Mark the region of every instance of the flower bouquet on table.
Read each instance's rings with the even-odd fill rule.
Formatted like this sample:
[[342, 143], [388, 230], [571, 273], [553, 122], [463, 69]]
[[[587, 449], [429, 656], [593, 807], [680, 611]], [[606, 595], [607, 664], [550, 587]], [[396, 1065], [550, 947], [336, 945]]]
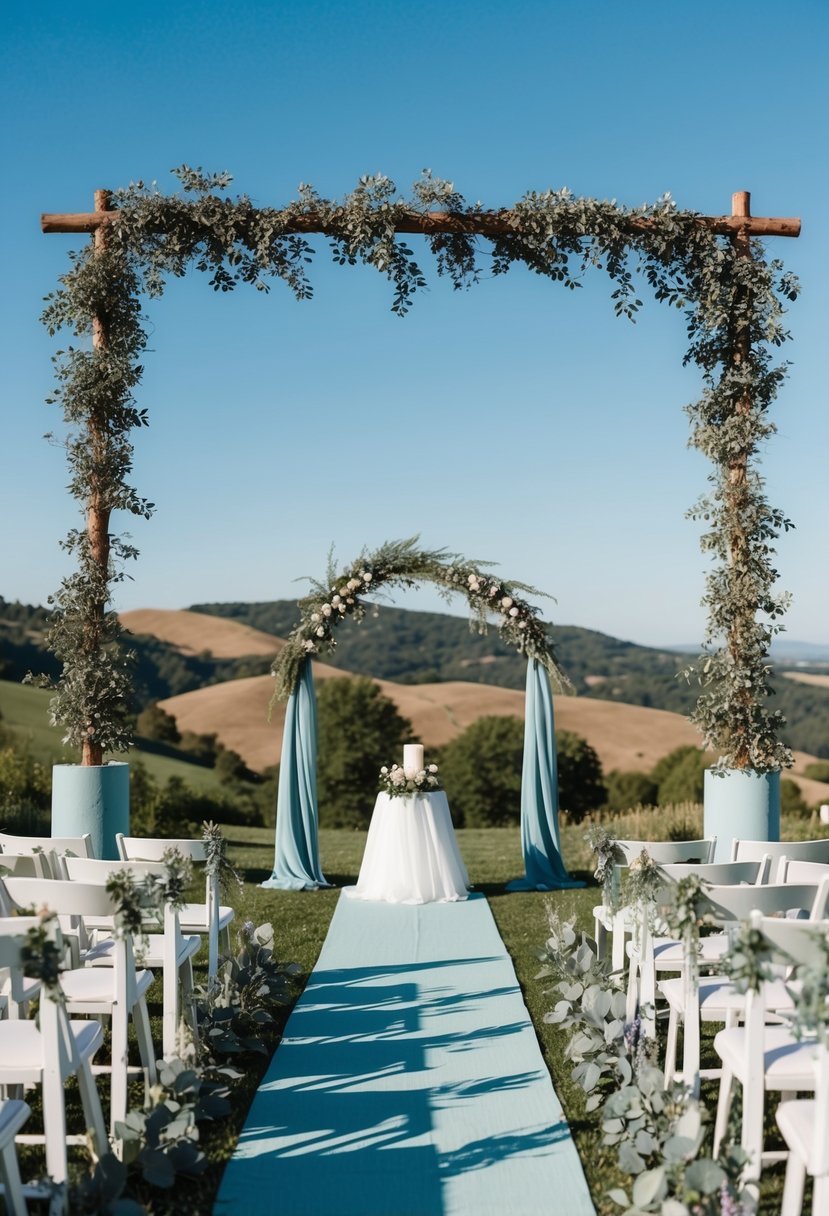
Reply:
[[380, 771], [379, 778], [381, 790], [392, 797], [402, 797], [435, 792], [442, 789], [437, 764], [429, 764], [416, 771], [408, 770], [397, 764], [383, 766]]

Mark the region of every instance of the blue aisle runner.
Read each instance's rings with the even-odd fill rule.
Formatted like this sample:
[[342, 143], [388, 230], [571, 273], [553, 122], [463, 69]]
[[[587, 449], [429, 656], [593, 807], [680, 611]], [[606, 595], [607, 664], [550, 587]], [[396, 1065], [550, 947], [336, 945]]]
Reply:
[[234, 1155], [226, 1170], [215, 1208], [216, 1216], [277, 1213], [281, 1216], [595, 1216], [579, 1158], [543, 1060], [511, 965], [484, 897], [474, 895], [465, 903], [405, 906], [340, 899], [317, 966], [289, 1020], [284, 1037], [255, 1098]]

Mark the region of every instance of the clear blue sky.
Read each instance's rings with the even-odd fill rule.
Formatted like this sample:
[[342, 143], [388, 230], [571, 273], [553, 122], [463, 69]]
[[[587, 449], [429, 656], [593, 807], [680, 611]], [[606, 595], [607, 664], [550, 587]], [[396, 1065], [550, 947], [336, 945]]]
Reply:
[[[345, 194], [364, 172], [385, 172], [405, 191], [426, 165], [487, 206], [509, 205], [529, 189], [560, 188], [638, 206], [670, 190], [680, 206], [715, 214], [729, 211], [732, 191], [749, 189], [755, 215], [801, 215], [803, 236], [774, 242], [771, 250], [802, 277], [803, 295], [790, 311], [792, 372], [774, 411], [779, 430], [763, 460], [769, 496], [798, 526], [777, 547], [782, 586], [795, 594], [787, 631], [792, 639], [829, 643], [826, 332], [829, 314], [826, 128], [829, 10], [823, 0], [729, 6], [715, 0], [695, 4], [425, 1], [415, 6], [369, 0], [108, 4], [84, 14], [49, 1], [6, 9], [2, 43], [2, 297], [1, 595], [42, 603], [68, 568], [57, 541], [77, 522], [62, 451], [41, 438], [60, 418], [44, 401], [50, 390], [52, 343], [37, 317], [77, 238], [39, 233], [40, 211], [90, 210], [93, 190], [143, 179], [173, 189], [169, 169], [182, 163], [232, 171], [236, 187], [264, 206], [288, 202], [302, 180], [329, 196]], [[557, 598], [544, 615], [652, 645], [700, 641], [705, 560], [685, 511], [706, 487], [707, 463], [688, 448], [684, 406], [700, 392], [698, 373], [681, 367], [685, 336], [681, 316], [650, 301], [636, 326], [614, 318], [607, 279], [595, 272], [575, 294], [519, 270], [460, 295], [438, 280], [424, 250], [429, 287], [404, 321], [390, 314], [391, 289], [377, 274], [333, 267], [320, 243], [313, 302], [299, 304], [278, 284], [267, 298], [248, 290], [217, 298], [196, 272], [147, 308], [152, 335], [140, 397], [152, 424], [137, 440], [135, 482], [159, 507], [152, 522], [124, 520], [142, 555], [118, 594], [117, 607], [182, 607], [205, 600], [284, 598], [302, 593], [301, 574], [321, 574], [332, 542], [342, 563], [388, 539], [420, 533], [424, 543], [498, 563], [501, 574], [533, 583]], [[403, 602], [431, 610], [442, 603], [424, 592]]]

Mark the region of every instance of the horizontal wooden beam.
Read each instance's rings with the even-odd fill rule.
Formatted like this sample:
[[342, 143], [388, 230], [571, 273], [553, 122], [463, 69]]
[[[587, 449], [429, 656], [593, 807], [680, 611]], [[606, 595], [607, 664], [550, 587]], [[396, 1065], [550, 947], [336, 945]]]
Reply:
[[[406, 234], [476, 234], [488, 237], [508, 235], [515, 230], [512, 211], [503, 210], [470, 214], [447, 212], [420, 213], [413, 211], [406, 213], [395, 225], [395, 231]], [[801, 231], [800, 218], [753, 217], [752, 216], [697, 216], [698, 224], [721, 234], [732, 235], [743, 233], [756, 237], [763, 236], [798, 237]], [[40, 218], [43, 233], [92, 233], [118, 218], [118, 210], [72, 214], [62, 213], [44, 213]], [[310, 213], [293, 218], [285, 233], [311, 234], [331, 232], [318, 215]], [[627, 221], [632, 230], [645, 230], [654, 224], [650, 218], [633, 216]]]

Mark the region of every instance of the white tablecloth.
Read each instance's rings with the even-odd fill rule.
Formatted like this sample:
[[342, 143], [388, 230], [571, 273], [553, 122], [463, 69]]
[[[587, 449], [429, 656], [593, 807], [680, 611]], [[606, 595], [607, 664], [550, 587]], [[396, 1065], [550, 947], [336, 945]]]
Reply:
[[345, 892], [351, 898], [413, 904], [441, 901], [456, 901], [467, 899], [468, 875], [457, 846], [445, 792], [439, 791], [434, 793], [392, 798], [386, 793], [378, 794], [368, 833], [364, 855], [356, 887], [346, 888]]

